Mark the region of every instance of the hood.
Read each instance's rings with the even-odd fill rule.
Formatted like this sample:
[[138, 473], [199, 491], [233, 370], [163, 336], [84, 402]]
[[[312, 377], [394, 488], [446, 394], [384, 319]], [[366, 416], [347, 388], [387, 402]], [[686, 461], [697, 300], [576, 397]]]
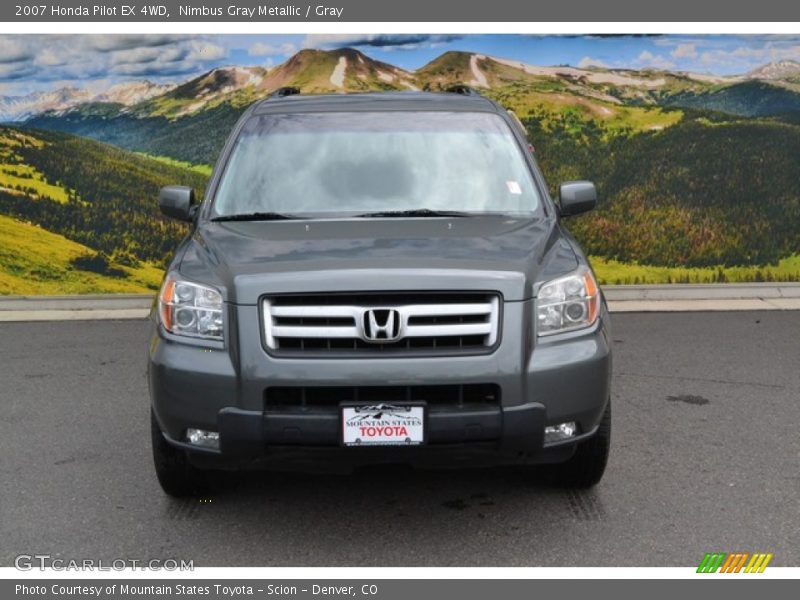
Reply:
[[227, 302], [254, 304], [265, 293], [291, 293], [414, 290], [498, 290], [507, 302], [531, 297], [533, 284], [576, 269], [578, 264], [574, 251], [553, 218], [526, 219], [503, 216], [478, 216], [462, 218], [372, 219], [335, 219], [259, 222], [205, 222], [198, 227], [184, 247], [179, 269], [184, 278], [220, 287]]

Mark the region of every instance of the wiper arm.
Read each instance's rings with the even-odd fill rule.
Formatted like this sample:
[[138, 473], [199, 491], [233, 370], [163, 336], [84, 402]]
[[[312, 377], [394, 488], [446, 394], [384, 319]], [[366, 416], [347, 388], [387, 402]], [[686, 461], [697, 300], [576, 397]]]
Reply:
[[289, 214], [273, 212], [255, 212], [251, 213], [247, 213], [228, 215], [223, 215], [210, 219], [215, 222], [230, 221], [268, 221], [291, 220], [302, 219], [303, 217]]
[[364, 213], [357, 216], [361, 218], [382, 218], [405, 217], [468, 217], [473, 216], [473, 213], [458, 211], [450, 211], [436, 210], [424, 208], [418, 209]]

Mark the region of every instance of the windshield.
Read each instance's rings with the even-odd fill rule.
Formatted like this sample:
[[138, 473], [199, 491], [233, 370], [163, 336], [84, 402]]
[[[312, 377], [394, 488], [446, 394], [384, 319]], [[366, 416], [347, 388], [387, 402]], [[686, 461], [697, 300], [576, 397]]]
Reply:
[[250, 119], [241, 131], [227, 164], [215, 198], [212, 217], [265, 213], [297, 216], [358, 215], [412, 211], [454, 211], [470, 213], [530, 214], [536, 211], [540, 202], [533, 178], [519, 146], [506, 122], [496, 114], [456, 112], [386, 112], [280, 114], [257, 116]]

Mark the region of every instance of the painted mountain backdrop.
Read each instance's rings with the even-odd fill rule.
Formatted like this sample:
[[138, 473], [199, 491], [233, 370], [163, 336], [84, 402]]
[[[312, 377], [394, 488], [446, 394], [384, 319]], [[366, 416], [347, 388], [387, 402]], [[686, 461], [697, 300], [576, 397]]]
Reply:
[[[639, 71], [600, 68], [544, 67], [464, 52], [449, 51], [413, 73], [372, 59], [358, 50], [347, 48], [333, 51], [303, 50], [270, 71], [259, 67], [221, 67], [159, 93], [149, 81], [127, 85], [140, 90], [138, 102], [134, 94], [108, 93], [89, 98], [79, 90], [65, 89], [51, 93], [59, 99], [42, 97], [38, 112], [31, 103], [14, 113], [15, 99], [0, 98], [0, 120], [22, 120], [27, 126], [72, 132], [130, 149], [202, 164], [212, 164], [232, 124], [249, 104], [281, 86], [295, 86], [307, 93], [442, 89], [456, 83], [466, 83], [502, 102], [523, 116], [532, 110], [550, 120], [568, 113], [585, 122], [594, 121], [612, 133], [660, 130], [682, 120], [683, 113], [675, 108], [715, 111], [742, 117], [768, 117], [800, 112], [800, 63], [789, 61], [768, 64], [746, 75], [726, 77], [648, 69]], [[189, 137], [198, 127], [211, 132], [209, 141]]]
[[202, 186], [230, 129], [246, 107], [281, 86], [297, 86], [305, 93], [443, 89], [455, 83], [465, 83], [514, 110], [524, 123], [551, 187], [571, 177], [596, 180], [601, 196], [599, 211], [571, 221], [570, 228], [592, 256], [600, 278], [609, 283], [627, 282], [800, 279], [800, 63], [781, 59], [740, 75], [726, 77], [654, 68], [636, 70], [599, 67], [541, 66], [475, 53], [448, 51], [413, 72], [373, 59], [357, 49], [301, 50], [276, 67], [218, 67], [192, 79], [172, 84], [130, 81], [97, 93], [73, 87], [0, 99], [0, 174], [0, 236], [0, 293], [21, 293], [151, 289], [158, 284], [159, 269], [184, 230], [157, 215], [157, 187], [168, 182]]

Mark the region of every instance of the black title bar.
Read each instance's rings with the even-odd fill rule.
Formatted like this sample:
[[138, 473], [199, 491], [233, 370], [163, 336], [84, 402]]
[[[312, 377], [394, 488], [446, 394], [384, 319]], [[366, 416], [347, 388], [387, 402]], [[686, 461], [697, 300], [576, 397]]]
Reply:
[[261, 22], [581, 22], [800, 22], [800, 4], [783, 0], [725, 0], [671, 0], [667, 2], [632, 0], [608, 0], [601, 2], [594, 0], [494, 0], [490, 2], [471, 0], [401, 0], [326, 0], [319, 2], [304, 2], [253, 0], [155, 0], [137, 3], [133, 0], [96, 2], [76, 0], [62, 0], [47, 2], [34, 0], [0, 4], [0, 19], [5, 22]]

